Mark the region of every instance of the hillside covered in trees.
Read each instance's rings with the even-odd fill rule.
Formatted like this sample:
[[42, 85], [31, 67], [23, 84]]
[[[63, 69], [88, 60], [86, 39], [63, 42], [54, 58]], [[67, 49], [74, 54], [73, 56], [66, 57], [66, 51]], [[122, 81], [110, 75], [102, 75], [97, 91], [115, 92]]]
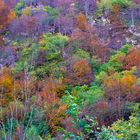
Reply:
[[140, 0], [0, 0], [0, 140], [140, 140]]

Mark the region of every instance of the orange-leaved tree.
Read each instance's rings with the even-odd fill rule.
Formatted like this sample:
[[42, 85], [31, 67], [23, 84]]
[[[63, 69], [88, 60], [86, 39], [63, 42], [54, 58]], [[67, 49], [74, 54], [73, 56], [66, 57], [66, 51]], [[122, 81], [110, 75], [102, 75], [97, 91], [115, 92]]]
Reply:
[[111, 106], [114, 110], [115, 112], [115, 109], [118, 117], [119, 115], [119, 117], [123, 114], [124, 108], [128, 102], [135, 101], [139, 98], [139, 93], [140, 89], [137, 83], [137, 79], [135, 75], [130, 71], [124, 71], [124, 72], [120, 74], [121, 73], [116, 73], [110, 76], [109, 76], [105, 79], [104, 80], [105, 95], [107, 98]]
[[0, 105], [4, 106], [8, 104], [9, 102], [13, 101], [15, 97], [14, 96], [13, 92], [14, 86], [14, 81], [11, 75], [11, 73], [9, 69], [5, 68], [1, 70], [0, 73]]
[[77, 60], [73, 62], [72, 63], [70, 66], [70, 67], [67, 71], [66, 77], [65, 79], [66, 83], [75, 85], [79, 85], [88, 84], [92, 82], [93, 80], [93, 75], [91, 66], [88, 61], [83, 59], [84, 60]]
[[137, 78], [133, 73], [133, 71], [124, 71], [121, 73], [115, 73], [109, 76], [107, 76], [104, 78], [103, 79], [103, 85], [105, 92], [105, 99], [98, 102], [94, 104], [93, 109], [95, 111], [97, 118], [98, 121], [100, 125], [111, 125], [113, 122], [122, 117], [129, 116], [129, 112], [128, 108], [126, 108], [129, 103], [132, 102], [136, 102], [140, 100], [140, 96], [139, 91], [140, 93], [140, 87], [139, 87], [137, 82]]
[[89, 25], [85, 15], [81, 13], [76, 17], [76, 23], [77, 27], [83, 31], [87, 31], [89, 29]]
[[53, 135], [57, 132], [58, 128], [60, 128], [62, 124], [61, 122], [65, 117], [65, 112], [67, 108], [67, 105], [62, 105], [60, 101], [60, 97], [64, 94], [65, 86], [62, 79], [48, 78], [45, 82], [43, 87], [37, 100], [37, 104], [42, 106], [44, 108], [46, 116], [46, 121], [51, 129], [51, 134]]
[[130, 70], [133, 68], [131, 67], [136, 67], [138, 71], [139, 69], [140, 71], [140, 49], [139, 48], [135, 48], [131, 50], [130, 51], [127, 56], [124, 56], [121, 60], [123, 61], [121, 61], [123, 65], [123, 69], [126, 70]]

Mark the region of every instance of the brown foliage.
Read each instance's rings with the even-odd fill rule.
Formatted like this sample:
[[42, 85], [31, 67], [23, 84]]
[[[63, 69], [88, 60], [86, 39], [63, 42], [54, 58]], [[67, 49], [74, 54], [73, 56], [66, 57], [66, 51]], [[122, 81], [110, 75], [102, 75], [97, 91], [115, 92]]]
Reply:
[[120, 9], [120, 5], [118, 4], [114, 4], [112, 8], [113, 13], [117, 15], [118, 13], [119, 15]]
[[13, 101], [15, 102], [11, 102], [7, 108], [5, 113], [3, 117], [11, 118], [15, 118], [17, 120], [22, 120], [24, 116], [24, 106], [21, 102], [17, 101]]
[[127, 35], [128, 37], [127, 28], [124, 24], [120, 17], [119, 12], [119, 6], [118, 5], [114, 5], [114, 9], [115, 7], [114, 12], [114, 13], [109, 16], [110, 24], [110, 30], [109, 28], [110, 36], [112, 39], [112, 36], [115, 41], [115, 43], [120, 42], [118, 41], [123, 40]]
[[[115, 74], [111, 76], [108, 76], [104, 81], [105, 92], [106, 92], [105, 94], [108, 99], [113, 101], [121, 103], [121, 102], [123, 103], [124, 101], [124, 103], [128, 101], [129, 101], [133, 100], [132, 99], [136, 100], [139, 95], [139, 93], [138, 95], [140, 89], [138, 85], [137, 86], [137, 81], [136, 77], [132, 74], [128, 73], [125, 73], [124, 75], [120, 77], [116, 77], [117, 75]], [[131, 97], [133, 96], [133, 98], [132, 97], [131, 100], [129, 100], [131, 95]]]
[[18, 140], [24, 135], [24, 131], [22, 127], [17, 127], [15, 130], [15, 131], [12, 138], [14, 140]]
[[[2, 33], [2, 32], [6, 30], [7, 26], [16, 16], [14, 11], [10, 9], [7, 5], [4, 4], [3, 0], [0, 0], [0, 34]], [[0, 35], [0, 42], [0, 46], [2, 46], [4, 42], [3, 39], [4, 38]]]
[[89, 30], [88, 29], [89, 27], [88, 22], [85, 15], [81, 13], [76, 17], [76, 23], [77, 27], [83, 31]]
[[0, 73], [0, 105], [3, 105], [4, 106], [11, 101], [13, 101], [15, 97], [14, 96], [13, 92], [14, 86], [13, 82], [14, 82], [9, 69], [5, 68], [1, 70]]
[[39, 84], [40, 90], [41, 90], [39, 95], [37, 95], [37, 100], [36, 105], [43, 107], [45, 111], [46, 115], [46, 121], [49, 126], [51, 129], [51, 133], [52, 135], [56, 134], [57, 131], [62, 125], [61, 121], [65, 118], [65, 112], [67, 108], [67, 105], [62, 105], [60, 102], [60, 98], [63, 94], [65, 89], [65, 86], [62, 79], [60, 79], [48, 78], [45, 83], [41, 82]]
[[137, 79], [135, 75], [134, 75], [130, 72], [127, 71], [122, 74], [114, 73], [113, 75], [106, 77], [103, 81], [103, 85], [104, 87], [106, 100], [102, 100], [95, 103], [93, 106], [89, 107], [88, 106], [84, 109], [85, 113], [85, 114], [89, 114], [96, 115], [99, 125], [110, 125], [115, 121], [121, 118], [129, 115], [129, 110], [125, 108], [129, 102], [136, 102], [140, 100], [140, 96], [139, 91], [140, 93], [140, 88], [137, 84]]
[[109, 105], [107, 101], [101, 101], [97, 102], [94, 106], [95, 107], [97, 112], [99, 113], [99, 112], [104, 114], [104, 113], [108, 111]]
[[2, 70], [1, 68], [0, 75], [0, 104], [4, 106], [7, 105], [11, 102], [15, 100], [15, 99], [18, 100], [25, 102], [30, 98], [31, 98], [31, 96], [35, 94], [36, 90], [35, 86], [35, 82], [31, 79], [25, 80], [25, 77], [20, 76], [20, 78], [16, 79], [15, 80], [13, 76], [12, 75], [11, 70], [8, 68], [3, 68]]
[[122, 116], [124, 116], [125, 110], [125, 106], [126, 106], [128, 102], [136, 101], [138, 100], [140, 96], [139, 95], [140, 88], [137, 84], [137, 80], [135, 76], [132, 74], [128, 72], [127, 72], [123, 74], [125, 75], [118, 76], [120, 75], [115, 74], [111, 76], [109, 76], [104, 80], [105, 94], [105, 95], [108, 100], [108, 102], [110, 106], [110, 117], [115, 115], [116, 118], [118, 118]]
[[107, 123], [106, 119], [110, 113], [110, 107], [108, 102], [106, 101], [100, 101], [96, 103], [95, 104], [93, 108], [95, 109], [97, 120], [100, 126], [101, 125], [106, 125], [107, 124], [108, 125], [110, 123], [111, 125], [111, 119], [109, 123], [108, 121]]
[[[137, 81], [136, 77], [133, 75], [124, 75], [123, 77], [119, 78], [115, 78], [112, 76], [107, 77], [104, 81], [104, 85], [107, 92], [111, 94], [113, 94], [113, 93], [118, 91], [119, 90], [120, 90], [122, 95], [125, 95], [129, 93], [127, 92], [131, 92], [131, 90], [136, 83]], [[116, 95], [112, 95], [114, 97]], [[110, 95], [108, 95], [108, 96], [112, 96]]]
[[70, 132], [76, 135], [80, 135], [81, 130], [79, 127], [78, 130], [76, 124], [73, 124], [73, 120], [74, 122], [73, 118], [67, 116], [67, 118], [66, 118], [62, 121], [64, 129], [68, 131], [66, 132]]
[[122, 59], [123, 69], [125, 70], [129, 70], [133, 67], [136, 66], [139, 71], [140, 69], [140, 49], [136, 48], [136, 49], [131, 50], [127, 56], [123, 58]]
[[[41, 88], [39, 89], [41, 90], [40, 94], [37, 98], [37, 100], [36, 104], [43, 107], [46, 113], [46, 121], [51, 129], [51, 134], [53, 135], [58, 131], [56, 130], [62, 126], [61, 120], [62, 121], [65, 117], [65, 112], [67, 108], [67, 105], [61, 105], [60, 100], [60, 98], [63, 94], [65, 89], [65, 85], [63, 84], [63, 80], [60, 79], [60, 80], [52, 78], [48, 78], [45, 83], [45, 84], [39, 84]], [[41, 86], [43, 85], [43, 87]]]
[[6, 27], [16, 16], [13, 10], [9, 9], [9, 7], [8, 6], [4, 4], [3, 0], [0, 0], [0, 18], [1, 16], [0, 21], [0, 31], [2, 31], [6, 29]]
[[44, 86], [44, 87], [41, 92], [40, 95], [41, 101], [43, 102], [47, 102], [47, 104], [51, 104], [49, 105], [56, 104], [59, 100], [59, 96], [60, 98], [63, 94], [65, 89], [65, 85], [64, 85], [62, 80], [58, 80], [51, 78], [49, 80], [48, 78]]
[[0, 48], [4, 43], [4, 41], [2, 36], [0, 34]]
[[79, 85], [88, 84], [92, 82], [93, 78], [92, 69], [90, 65], [87, 60], [78, 60], [76, 61], [75, 61], [71, 64], [70, 69], [67, 73], [65, 80], [66, 83], [75, 85]]
[[109, 40], [106, 40], [106, 42], [101, 42], [99, 38], [96, 34], [97, 34], [96, 31], [98, 29], [90, 29], [90, 32], [84, 32], [80, 30], [76, 30], [72, 35], [70, 41], [71, 46], [77, 46], [90, 53], [90, 55], [95, 57], [95, 56], [103, 62], [107, 61], [110, 53], [110, 50], [108, 46], [109, 42]]
[[50, 125], [51, 130], [51, 134], [54, 135], [58, 130], [60, 128], [63, 126], [62, 121], [65, 119], [66, 115], [65, 113], [68, 107], [67, 105], [60, 105], [58, 108], [54, 109], [48, 113], [47, 114], [46, 120], [47, 120], [49, 127]]

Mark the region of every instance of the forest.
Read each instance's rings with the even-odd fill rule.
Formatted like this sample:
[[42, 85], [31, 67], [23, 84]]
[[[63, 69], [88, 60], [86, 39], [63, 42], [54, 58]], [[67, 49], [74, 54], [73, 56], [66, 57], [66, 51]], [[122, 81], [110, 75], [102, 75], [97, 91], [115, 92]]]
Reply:
[[0, 140], [140, 140], [140, 0], [0, 0]]

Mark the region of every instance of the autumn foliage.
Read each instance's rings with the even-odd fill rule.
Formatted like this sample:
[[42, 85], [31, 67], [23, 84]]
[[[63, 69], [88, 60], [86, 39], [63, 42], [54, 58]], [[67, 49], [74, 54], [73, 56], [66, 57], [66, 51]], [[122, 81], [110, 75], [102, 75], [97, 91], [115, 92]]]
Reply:
[[131, 68], [135, 66], [139, 71], [140, 67], [140, 56], [139, 58], [140, 54], [140, 49], [136, 48], [137, 49], [130, 50], [129, 54], [127, 56], [122, 59], [123, 67], [123, 69], [127, 70], [131, 70]]
[[0, 31], [5, 29], [8, 24], [16, 17], [15, 12], [8, 7], [3, 1], [4, 0], [0, 0], [0, 18], [1, 16], [0, 23]]
[[129, 102], [137, 101], [139, 97], [139, 91], [140, 89], [137, 84], [137, 80], [135, 76], [132, 74], [128, 72], [125, 72], [124, 75], [118, 76], [120, 75], [114, 74], [114, 75], [109, 77], [104, 80], [105, 94], [105, 95], [109, 101], [110, 106], [110, 110], [109, 108], [110, 112], [111, 110], [115, 112], [115, 109], [118, 117], [119, 117], [125, 114], [122, 111], [126, 110], [124, 109], [128, 101]]
[[89, 26], [85, 15], [81, 13], [76, 17], [76, 23], [77, 27], [83, 31], [85, 31], [89, 29]]
[[14, 82], [10, 72], [9, 70], [5, 68], [6, 69], [1, 70], [0, 73], [0, 93], [1, 95], [0, 100], [0, 104], [3, 105], [7, 105], [9, 102], [14, 100], [15, 96], [13, 92], [14, 88], [14, 83], [12, 82]]
[[59, 98], [60, 97], [62, 96], [65, 88], [65, 85], [64, 85], [62, 80], [56, 80], [52, 78], [51, 78], [47, 80], [44, 87], [41, 92], [40, 94], [41, 100], [47, 102], [45, 103], [52, 105], [50, 104], [54, 104], [58, 102]]
[[78, 61], [74, 61], [71, 65], [70, 70], [70, 72], [68, 72], [68, 78], [65, 79], [67, 83], [77, 85], [87, 84], [92, 82], [93, 78], [92, 75], [93, 77], [91, 65], [87, 62], [89, 61], [83, 60], [76, 60]]
[[68, 106], [66, 105], [60, 105], [58, 108], [54, 109], [51, 111], [49, 112], [51, 113], [47, 113], [46, 118], [46, 120], [51, 128], [51, 132], [53, 135], [57, 133], [58, 129], [60, 129], [63, 125], [63, 121], [66, 117], [66, 114], [65, 113], [68, 108]]
[[70, 41], [71, 41], [71, 45], [76, 45], [80, 48], [88, 52], [89, 52], [89, 53], [92, 57], [96, 57], [96, 58], [101, 60], [103, 62], [107, 61], [110, 54], [110, 48], [106, 47], [108, 46], [110, 42], [109, 40], [105, 40], [105, 42], [101, 42], [98, 37], [94, 32], [96, 32], [97, 29], [95, 28], [90, 28], [90, 32], [85, 32], [80, 30], [76, 30], [72, 35]]
[[60, 97], [64, 94], [65, 86], [62, 80], [57, 80], [53, 78], [48, 78], [50, 79], [47, 79], [43, 87], [42, 86], [42, 91], [41, 91], [39, 96], [36, 97], [38, 98], [36, 104], [40, 106], [44, 107], [46, 115], [46, 121], [51, 129], [51, 132], [53, 136], [62, 125], [62, 123], [61, 121], [66, 117], [65, 112], [67, 108], [67, 105], [61, 105], [60, 101]]
[[140, 0], [110, 0], [0, 0], [0, 140], [57, 140], [133, 140], [139, 138], [140, 130], [139, 114], [140, 104], [140, 24]]
[[7, 27], [8, 24], [14, 19], [15, 19], [16, 15], [14, 11], [7, 6], [3, 1], [4, 0], [0, 0], [0, 46], [3, 45], [4, 41], [3, 40], [3, 36], [2, 38], [1, 33], [5, 31]]

